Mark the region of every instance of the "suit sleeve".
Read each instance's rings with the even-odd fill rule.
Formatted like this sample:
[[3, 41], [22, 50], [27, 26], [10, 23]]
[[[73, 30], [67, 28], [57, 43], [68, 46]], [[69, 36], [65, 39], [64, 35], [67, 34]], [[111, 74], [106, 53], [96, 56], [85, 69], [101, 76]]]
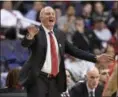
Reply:
[[79, 49], [70, 43], [66, 40], [65, 47], [65, 52], [77, 58], [89, 61], [93, 62], [97, 62], [96, 57], [96, 56], [90, 53], [84, 51], [80, 49]]
[[79, 97], [81, 93], [79, 92], [79, 88], [76, 87], [78, 86], [75, 86], [70, 89], [72, 90], [69, 90], [69, 93], [70, 97]]
[[30, 47], [33, 43], [35, 41], [35, 37], [32, 39], [27, 39], [27, 36], [25, 36], [21, 43], [23, 47]]

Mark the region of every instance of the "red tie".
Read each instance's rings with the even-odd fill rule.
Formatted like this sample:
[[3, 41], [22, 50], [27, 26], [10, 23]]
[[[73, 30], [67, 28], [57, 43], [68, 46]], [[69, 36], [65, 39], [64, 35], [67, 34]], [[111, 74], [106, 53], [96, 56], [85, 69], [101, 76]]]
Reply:
[[58, 56], [56, 50], [56, 46], [53, 35], [52, 36], [53, 32], [50, 32], [49, 34], [50, 38], [50, 42], [51, 52], [51, 57], [52, 67], [51, 74], [54, 76], [56, 76], [58, 72]]

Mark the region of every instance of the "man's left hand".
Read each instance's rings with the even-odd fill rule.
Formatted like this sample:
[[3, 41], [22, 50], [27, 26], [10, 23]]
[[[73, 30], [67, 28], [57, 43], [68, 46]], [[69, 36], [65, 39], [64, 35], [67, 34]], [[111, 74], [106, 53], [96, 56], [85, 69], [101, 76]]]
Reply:
[[100, 63], [110, 62], [114, 60], [115, 59], [111, 56], [107, 54], [102, 54], [97, 56], [97, 61]]

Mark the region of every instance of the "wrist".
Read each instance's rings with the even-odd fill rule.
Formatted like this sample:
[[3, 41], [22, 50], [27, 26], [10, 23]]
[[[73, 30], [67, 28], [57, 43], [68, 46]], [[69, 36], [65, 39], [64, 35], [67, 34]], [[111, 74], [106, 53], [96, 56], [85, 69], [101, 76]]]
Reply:
[[34, 38], [34, 35], [28, 34], [27, 33], [26, 38], [31, 40], [32, 39]]

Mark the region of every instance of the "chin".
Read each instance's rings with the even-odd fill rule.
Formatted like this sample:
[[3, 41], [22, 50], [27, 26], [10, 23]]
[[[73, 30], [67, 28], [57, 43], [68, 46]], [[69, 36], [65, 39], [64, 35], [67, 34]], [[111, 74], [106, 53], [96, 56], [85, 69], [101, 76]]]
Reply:
[[98, 85], [95, 85], [94, 88], [97, 88]]
[[53, 28], [54, 26], [54, 24], [50, 24], [50, 28]]

